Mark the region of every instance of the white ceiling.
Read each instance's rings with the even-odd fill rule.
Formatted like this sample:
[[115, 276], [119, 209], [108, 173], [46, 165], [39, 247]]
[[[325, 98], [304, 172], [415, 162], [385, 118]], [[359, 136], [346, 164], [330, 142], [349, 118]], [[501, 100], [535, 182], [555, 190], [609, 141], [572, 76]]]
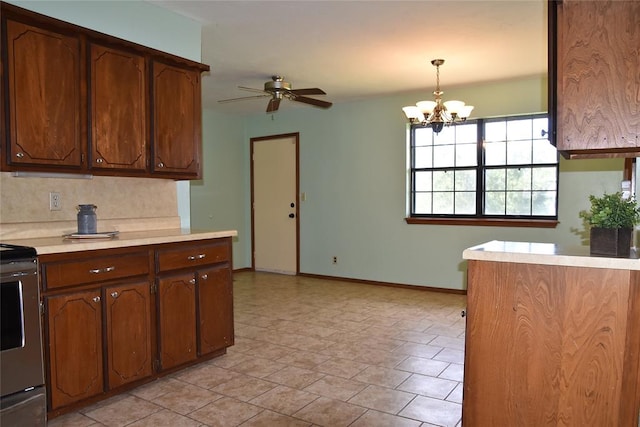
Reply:
[[[151, 0], [151, 2], [202, 23], [202, 62], [211, 66], [211, 72], [203, 77], [203, 106], [226, 113], [248, 114], [265, 111], [268, 98], [253, 99], [221, 104], [218, 100], [257, 95], [237, 88], [243, 86], [261, 89], [274, 73], [281, 75], [296, 88], [319, 87], [328, 94], [317, 98], [337, 103], [416, 90], [425, 91], [425, 98], [429, 98], [435, 86], [435, 69], [429, 61], [442, 57], [446, 62], [441, 68], [441, 85], [446, 94], [447, 87], [543, 74], [547, 69], [547, 44], [546, 0], [403, 1], [397, 0], [375, 1], [280, 1], [276, 0], [240, 1]], [[284, 100], [279, 109], [314, 107]]]

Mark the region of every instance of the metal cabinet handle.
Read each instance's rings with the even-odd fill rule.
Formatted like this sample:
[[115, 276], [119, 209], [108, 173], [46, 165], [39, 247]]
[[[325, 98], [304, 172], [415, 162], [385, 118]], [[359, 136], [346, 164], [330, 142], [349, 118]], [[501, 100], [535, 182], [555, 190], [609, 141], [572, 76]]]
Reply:
[[202, 280], [207, 280], [208, 278], [208, 274], [203, 274], [201, 277]]
[[164, 167], [164, 163], [163, 162], [159, 162], [161, 163], [158, 163], [157, 167], [159, 168], [163, 168]]
[[102, 158], [98, 158], [97, 160], [96, 158], [96, 163], [100, 164], [103, 163], [103, 159]]
[[118, 297], [118, 293], [119, 292], [115, 291], [111, 293], [111, 295], [114, 299]]
[[195, 256], [187, 256], [188, 260], [192, 261], [198, 259], [202, 259], [206, 258], [206, 254], [199, 254]]
[[23, 156], [25, 155], [21, 152], [20, 152], [16, 154], [16, 157], [21, 158], [25, 157]]
[[115, 271], [116, 267], [114, 266], [110, 266], [102, 269], [91, 269], [90, 268], [89, 273], [94, 274], [106, 273], [110, 272]]
[[189, 280], [190, 285], [191, 284], [195, 284], [196, 282], [195, 278], [193, 278]]
[[466, 310], [462, 310], [461, 313], [461, 317], [464, 317], [462, 318], [466, 317]]
[[97, 303], [101, 300], [100, 296], [97, 296], [93, 298], [93, 301]]

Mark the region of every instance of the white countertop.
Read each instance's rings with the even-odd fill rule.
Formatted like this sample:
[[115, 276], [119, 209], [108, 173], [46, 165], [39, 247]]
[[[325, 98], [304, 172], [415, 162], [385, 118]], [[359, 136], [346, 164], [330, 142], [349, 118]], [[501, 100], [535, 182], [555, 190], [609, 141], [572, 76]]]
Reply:
[[631, 258], [618, 258], [589, 256], [589, 247], [581, 246], [566, 248], [550, 243], [513, 242], [509, 241], [492, 241], [463, 250], [463, 259], [533, 264], [569, 266], [599, 268], [633, 270], [640, 270], [640, 261], [637, 257], [636, 251], [632, 249]]
[[160, 230], [151, 230], [127, 232], [121, 232], [117, 236], [106, 239], [66, 239], [62, 237], [48, 237], [2, 240], [3, 243], [34, 247], [39, 255], [115, 248], [170, 243], [237, 236], [237, 230], [227, 230], [215, 231], [180, 229], [164, 229]]

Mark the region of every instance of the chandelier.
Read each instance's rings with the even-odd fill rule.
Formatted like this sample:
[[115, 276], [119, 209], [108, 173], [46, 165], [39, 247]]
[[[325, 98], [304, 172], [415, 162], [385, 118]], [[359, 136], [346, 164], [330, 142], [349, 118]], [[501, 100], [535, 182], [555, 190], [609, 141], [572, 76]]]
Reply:
[[435, 101], [418, 101], [415, 106], [406, 106], [402, 108], [406, 116], [409, 120], [411, 124], [422, 124], [422, 126], [430, 126], [435, 133], [439, 133], [445, 126], [465, 121], [475, 106], [466, 105], [461, 101], [454, 100], [443, 102], [442, 97], [443, 91], [440, 90], [440, 76], [439, 67], [444, 63], [444, 59], [435, 59], [430, 62], [436, 67], [436, 72], [437, 82], [436, 89], [433, 93]]

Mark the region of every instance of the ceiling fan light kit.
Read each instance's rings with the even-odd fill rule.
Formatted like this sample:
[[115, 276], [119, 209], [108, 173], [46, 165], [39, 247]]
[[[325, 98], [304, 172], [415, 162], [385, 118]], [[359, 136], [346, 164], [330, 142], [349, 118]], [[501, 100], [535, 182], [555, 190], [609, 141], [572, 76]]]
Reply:
[[256, 98], [269, 97], [271, 98], [268, 103], [266, 113], [272, 113], [278, 110], [282, 99], [286, 99], [326, 109], [332, 106], [331, 102], [308, 97], [307, 95], [327, 95], [322, 89], [314, 88], [292, 89], [290, 83], [285, 81], [283, 77], [278, 75], [273, 75], [271, 81], [265, 82], [263, 90], [240, 86], [238, 88], [249, 91], [263, 93], [260, 95], [245, 97], [228, 99], [217, 101], [223, 103]]
[[442, 98], [443, 92], [440, 88], [440, 78], [439, 67], [444, 64], [444, 59], [435, 59], [430, 62], [436, 67], [436, 72], [437, 82], [436, 89], [433, 93], [435, 101], [418, 101], [415, 106], [405, 106], [402, 109], [411, 124], [420, 124], [423, 126], [430, 126], [435, 133], [439, 133], [446, 126], [462, 122], [464, 122], [469, 116], [475, 106], [467, 105], [462, 101], [454, 100], [443, 102]]

